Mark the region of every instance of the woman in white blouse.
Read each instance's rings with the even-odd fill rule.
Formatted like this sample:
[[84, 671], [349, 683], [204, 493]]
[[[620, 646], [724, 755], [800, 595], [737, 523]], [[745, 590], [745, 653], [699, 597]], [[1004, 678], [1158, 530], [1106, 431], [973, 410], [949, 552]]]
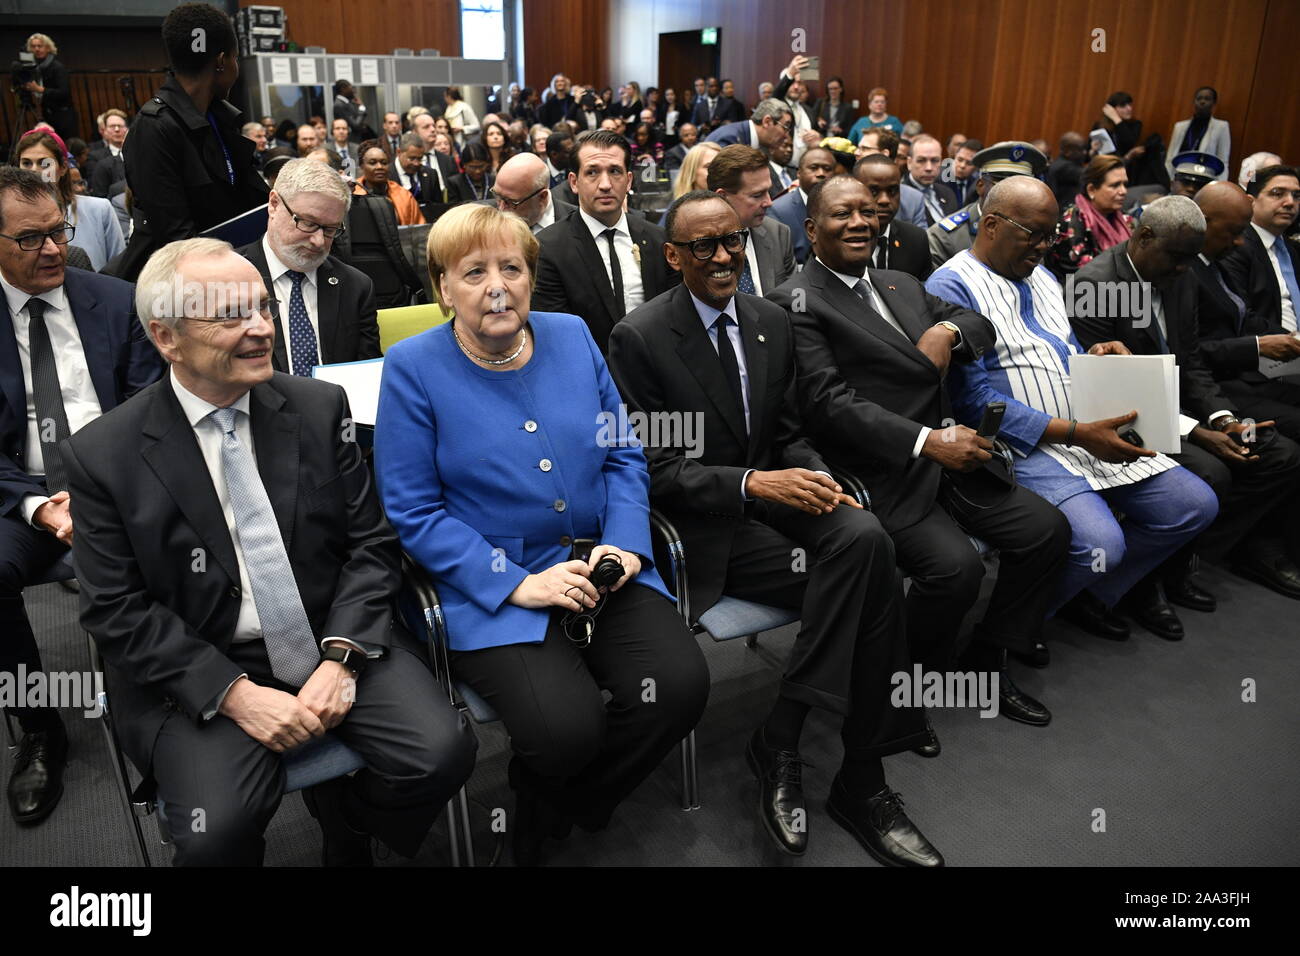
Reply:
[[480, 131], [479, 120], [472, 108], [462, 99], [462, 92], [459, 86], [454, 85], [447, 88], [444, 95], [445, 103], [444, 116], [447, 120], [458, 147], [462, 147]]

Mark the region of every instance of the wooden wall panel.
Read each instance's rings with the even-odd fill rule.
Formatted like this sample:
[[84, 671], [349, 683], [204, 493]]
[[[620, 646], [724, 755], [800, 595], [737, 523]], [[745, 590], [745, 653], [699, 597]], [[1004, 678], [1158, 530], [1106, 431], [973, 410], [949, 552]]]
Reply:
[[[1174, 122], [1190, 115], [1194, 88], [1207, 83], [1220, 90], [1219, 117], [1229, 121], [1233, 130], [1233, 169], [1245, 154], [1270, 144], [1294, 160], [1300, 159], [1300, 83], [1294, 79], [1294, 38], [1300, 34], [1300, 5], [1291, 0], [1085, 0], [1066, 2], [1035, 0], [857, 0], [851, 3], [821, 0], [610, 0], [622, 44], [627, 45], [631, 24], [644, 25], [647, 41], [657, 49], [657, 32], [721, 26], [721, 71], [735, 81], [746, 103], [753, 104], [757, 82], [774, 77], [791, 56], [791, 30], [805, 30], [807, 52], [821, 55], [823, 75], [842, 74], [850, 97], [864, 100], [867, 90], [880, 84], [891, 91], [891, 111], [905, 120], [915, 118], [942, 139], [956, 130], [986, 140], [1042, 137], [1053, 143], [1066, 129], [1088, 130], [1108, 94], [1120, 88], [1132, 93], [1146, 132], [1168, 137]], [[610, 64], [616, 72], [625, 63], [655, 62], [615, 46]], [[654, 76], [651, 67], [633, 79], [679, 86], [682, 78]], [[1093, 29], [1105, 30], [1106, 52], [1092, 52]]]
[[[609, 83], [610, 41], [608, 0], [527, 0], [523, 4], [524, 68], [525, 84], [540, 90], [547, 88], [554, 73], [563, 72], [575, 82], [601, 84]], [[647, 41], [657, 44], [657, 37], [650, 36]]]
[[[302, 46], [323, 45], [332, 53], [386, 55], [396, 48], [436, 48], [445, 56], [460, 56], [461, 50], [459, 0], [365, 0], [362, 4], [316, 0], [270, 0], [271, 4], [283, 7], [288, 19], [288, 38]], [[256, 5], [254, 0], [240, 0], [240, 6]]]

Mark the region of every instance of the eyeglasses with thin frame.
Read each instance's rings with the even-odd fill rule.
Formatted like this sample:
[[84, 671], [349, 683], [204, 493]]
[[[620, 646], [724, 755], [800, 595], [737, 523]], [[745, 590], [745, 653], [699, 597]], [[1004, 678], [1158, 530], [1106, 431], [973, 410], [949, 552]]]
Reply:
[[728, 253], [736, 254], [745, 248], [749, 234], [749, 230], [743, 229], [726, 235], [711, 237], [704, 237], [688, 241], [670, 240], [673, 245], [688, 247], [695, 258], [702, 261], [707, 261], [713, 258], [719, 241]]
[[505, 203], [513, 210], [518, 208], [542, 192], [548, 186], [543, 186], [536, 190], [532, 193], [520, 200], [513, 200], [503, 196], [494, 189], [490, 190], [490, 195], [497, 203]]
[[281, 303], [279, 299], [272, 297], [268, 297], [259, 308], [251, 310], [241, 307], [236, 307], [239, 311], [238, 315], [202, 317], [183, 316], [186, 320], [205, 324], [216, 324], [227, 330], [233, 330], [237, 328], [248, 328], [255, 324], [258, 318], [264, 318], [269, 322], [273, 324]]
[[53, 230], [45, 233], [31, 233], [20, 236], [13, 236], [5, 234], [0, 234], [0, 238], [9, 239], [17, 243], [21, 251], [37, 251], [43, 247], [47, 238], [59, 245], [64, 245], [71, 241], [75, 234], [75, 226], [65, 222]]
[[1053, 246], [1060, 238], [1061, 234], [1058, 226], [1050, 233], [1043, 231], [1034, 231], [1013, 219], [1000, 213], [990, 211], [990, 215], [1008, 222], [1022, 231], [1026, 234], [1031, 247], [1040, 245], [1045, 242]]
[[285, 200], [280, 196], [280, 201], [289, 213], [297, 229], [303, 233], [312, 234], [319, 231], [328, 239], [334, 239], [346, 232], [346, 224], [341, 224], [334, 226], [326, 226], [301, 217], [294, 213]]

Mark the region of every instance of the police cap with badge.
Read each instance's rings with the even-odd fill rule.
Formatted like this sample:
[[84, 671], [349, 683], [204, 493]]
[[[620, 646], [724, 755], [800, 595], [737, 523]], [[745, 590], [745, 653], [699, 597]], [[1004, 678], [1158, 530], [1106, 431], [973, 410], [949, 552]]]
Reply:
[[[985, 148], [974, 156], [973, 163], [979, 171], [981, 178], [987, 177], [995, 182], [1013, 175], [1022, 175], [1041, 178], [1048, 166], [1047, 157], [1030, 143], [1019, 141], [1002, 141]], [[943, 229], [950, 232], [970, 219], [969, 209], [963, 209], [941, 220], [940, 224]], [[976, 223], [971, 223], [972, 233], [976, 227]]]
[[1205, 152], [1189, 151], [1175, 155], [1172, 161], [1174, 178], [1198, 187], [1203, 186], [1218, 179], [1223, 174], [1225, 167], [1223, 161], [1216, 156]]

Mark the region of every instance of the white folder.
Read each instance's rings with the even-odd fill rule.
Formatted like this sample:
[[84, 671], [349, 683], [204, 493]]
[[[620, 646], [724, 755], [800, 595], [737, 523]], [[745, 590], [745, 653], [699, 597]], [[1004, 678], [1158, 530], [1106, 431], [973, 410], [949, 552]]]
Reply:
[[1145, 449], [1174, 454], [1180, 450], [1179, 410], [1180, 406], [1178, 370], [1174, 355], [1104, 355], [1072, 354], [1070, 358], [1071, 406], [1076, 420], [1086, 422], [1116, 417], [1137, 410], [1138, 416], [1131, 426], [1141, 436]]
[[315, 366], [312, 370], [312, 376], [342, 386], [346, 392], [354, 422], [361, 425], [375, 426], [383, 364], [383, 357], [369, 360]]

